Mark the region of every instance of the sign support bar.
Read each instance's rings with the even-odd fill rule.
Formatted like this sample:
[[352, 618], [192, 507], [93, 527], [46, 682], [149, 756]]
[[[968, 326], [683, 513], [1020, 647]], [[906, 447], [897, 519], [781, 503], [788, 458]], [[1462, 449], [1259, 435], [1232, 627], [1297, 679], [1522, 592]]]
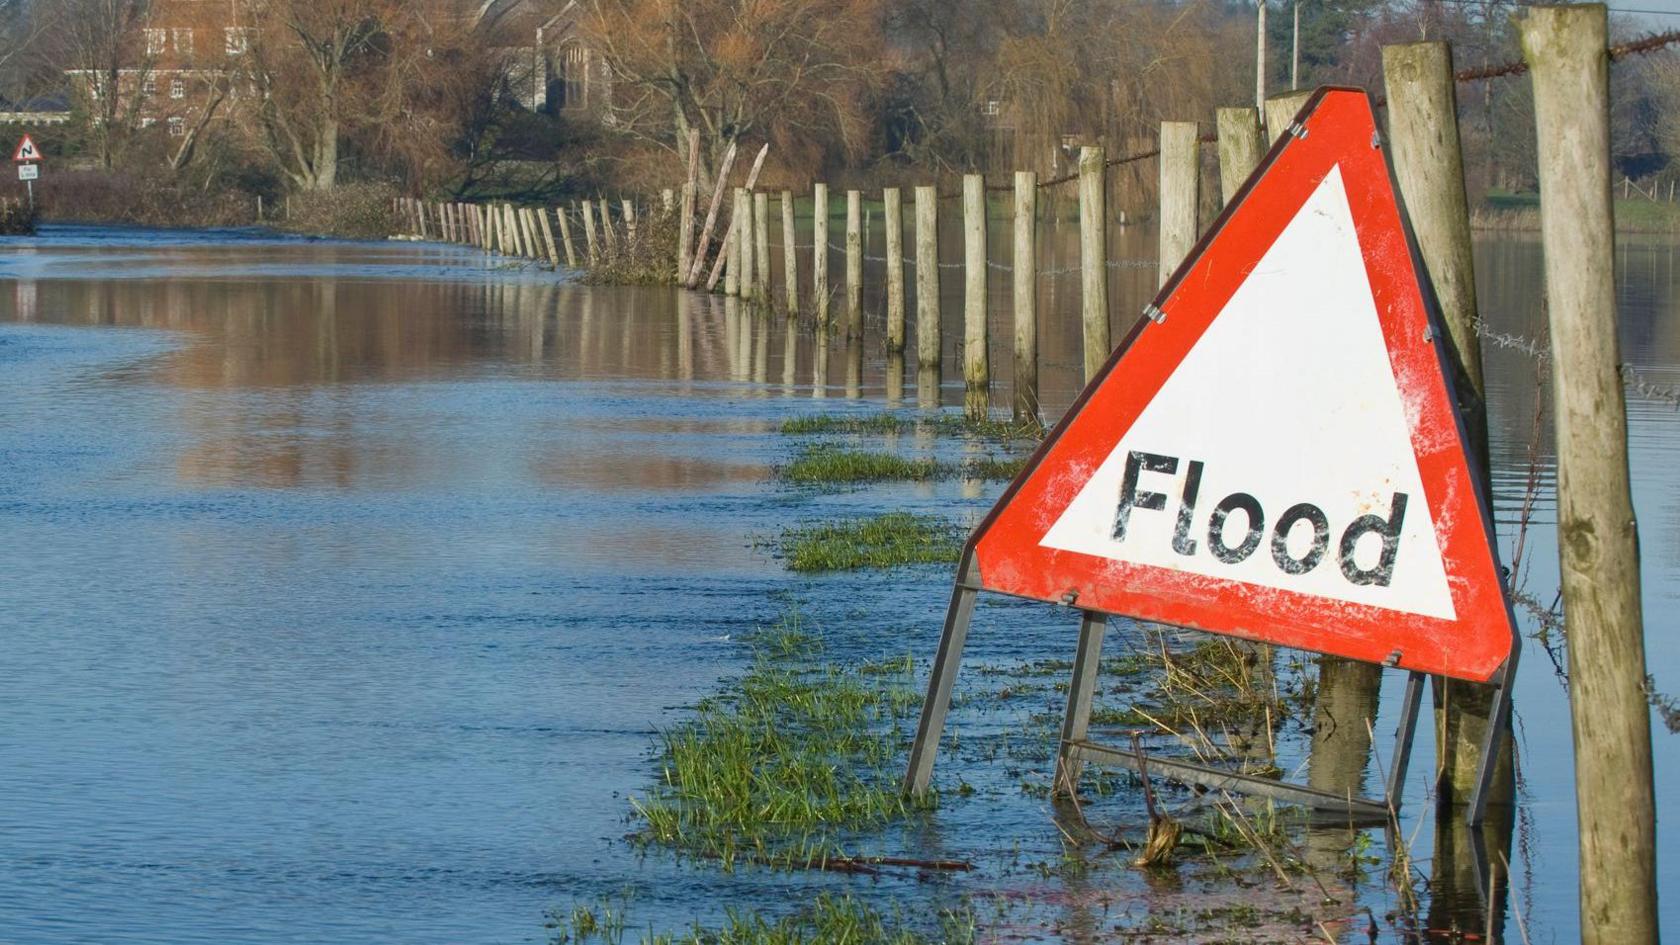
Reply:
[[952, 594], [912, 747], [904, 787], [906, 794], [924, 793], [930, 785], [934, 762], [949, 706], [954, 682], [958, 671], [978, 592], [978, 578], [971, 554], [965, 554], [952, 589]]

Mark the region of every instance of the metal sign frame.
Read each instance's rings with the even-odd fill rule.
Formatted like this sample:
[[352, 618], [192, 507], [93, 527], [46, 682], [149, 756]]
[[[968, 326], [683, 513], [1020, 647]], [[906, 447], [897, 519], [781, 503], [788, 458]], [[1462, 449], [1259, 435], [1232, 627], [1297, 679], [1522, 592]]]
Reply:
[[[1342, 813], [1356, 821], [1370, 824], [1390, 822], [1399, 809], [1427, 673], [1409, 669], [1383, 798], [1352, 797], [1128, 749], [1095, 744], [1086, 738], [1108, 613], [1086, 607], [1081, 609], [1080, 630], [1057, 755], [1055, 793], [1074, 793], [1083, 763], [1115, 765], [1213, 789], [1225, 789]], [[1304, 104], [1286, 133], [1279, 135], [1260, 164], [1166, 283], [1101, 369], [1042, 442], [964, 546], [903, 783], [908, 794], [927, 790], [978, 594], [984, 587], [975, 554], [980, 541], [1047, 457], [1053, 446], [1133, 347], [1153, 315], [1172, 294], [1291, 142], [1306, 135], [1306, 121], [1329, 94], [1355, 92], [1370, 99], [1364, 90], [1330, 87], [1318, 89]], [[1511, 690], [1521, 646], [1506, 586], [1501, 580], [1498, 588], [1511, 637], [1509, 653], [1487, 681], [1495, 687], [1491, 724], [1483, 741], [1477, 779], [1464, 817], [1470, 825], [1480, 824], [1509, 721]], [[1438, 302], [1409, 223], [1390, 162], [1384, 163], [1432, 338], [1446, 338]], [[1470, 450], [1462, 450], [1487, 546], [1497, 569], [1498, 556], [1484, 471]], [[1433, 344], [1450, 404], [1457, 405], [1455, 375], [1443, 345]], [[1456, 409], [1451, 411], [1461, 445], [1466, 442], [1462, 418]], [[1069, 592], [1060, 603], [1078, 608], [1077, 592]], [[1385, 146], [1379, 136], [1372, 136], [1372, 148]], [[1378, 665], [1391, 669], [1399, 660], [1392, 658]]]

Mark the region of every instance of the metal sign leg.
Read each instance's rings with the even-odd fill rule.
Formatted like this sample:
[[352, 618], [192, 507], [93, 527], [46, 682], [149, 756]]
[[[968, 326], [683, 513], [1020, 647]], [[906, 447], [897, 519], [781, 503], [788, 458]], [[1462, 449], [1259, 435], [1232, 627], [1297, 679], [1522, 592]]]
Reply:
[[1386, 801], [1391, 811], [1398, 812], [1401, 806], [1402, 794], [1409, 764], [1426, 676], [1423, 672], [1413, 671], [1408, 674], [1408, 679], [1401, 707], [1401, 711], [1386, 789]]
[[939, 647], [930, 674], [928, 688], [911, 750], [904, 786], [905, 793], [920, 794], [929, 788], [936, 755], [974, 608], [978, 590], [972, 576], [972, 562], [965, 559], [953, 588]]
[[1056, 796], [1076, 794], [1082, 762], [1071, 755], [1069, 745], [1085, 740], [1097, 681], [1104, 633], [1107, 627], [1106, 615], [1085, 610], [1082, 614], [1078, 647], [1074, 661], [1066, 711], [1061, 733], [1053, 791]]
[[1513, 640], [1511, 653], [1501, 673], [1495, 693], [1493, 710], [1481, 750], [1477, 778], [1465, 816], [1467, 824], [1475, 828], [1482, 822], [1504, 741], [1509, 736], [1511, 709], [1511, 691], [1515, 678], [1521, 646], [1518, 638]]

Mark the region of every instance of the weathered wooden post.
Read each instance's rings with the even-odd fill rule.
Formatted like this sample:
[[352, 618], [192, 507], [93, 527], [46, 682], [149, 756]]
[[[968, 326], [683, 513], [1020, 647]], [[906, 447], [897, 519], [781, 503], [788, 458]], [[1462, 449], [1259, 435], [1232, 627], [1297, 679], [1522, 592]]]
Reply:
[[1216, 115], [1222, 205], [1228, 205], [1258, 164], [1264, 152], [1257, 109], [1251, 107], [1218, 108]]
[[771, 263], [769, 249], [768, 220], [768, 193], [759, 192], [753, 195], [754, 207], [754, 228], [756, 265], [754, 298], [767, 308], [772, 306], [770, 291], [771, 277]]
[[934, 186], [918, 186], [915, 190], [915, 217], [918, 368], [934, 376], [936, 385], [941, 366], [941, 324], [938, 219], [938, 193]]
[[[1443, 42], [1385, 46], [1382, 51], [1392, 160], [1401, 194], [1448, 333], [1450, 359], [1457, 372], [1458, 407], [1472, 454], [1483, 471], [1484, 501], [1492, 506], [1483, 367], [1477, 326], [1479, 317], [1450, 48]], [[1494, 687], [1454, 680], [1436, 680], [1437, 795], [1445, 805], [1467, 803], [1476, 785], [1481, 751], [1494, 710]], [[1510, 804], [1514, 794], [1511, 740], [1505, 738], [1489, 795], [1490, 804]]]
[[682, 191], [678, 222], [678, 263], [676, 273], [676, 284], [681, 285], [687, 281], [693, 252], [693, 231], [695, 206], [697, 197], [700, 137], [698, 129], [693, 129], [688, 133], [688, 156], [687, 173]]
[[520, 207], [518, 212], [521, 229], [526, 246], [526, 258], [536, 259], [542, 257], [542, 252], [539, 235], [531, 211], [527, 208]]
[[1112, 349], [1109, 322], [1107, 260], [1106, 167], [1104, 148], [1099, 147], [1083, 147], [1079, 159], [1080, 242], [1081, 264], [1084, 379], [1088, 382], [1098, 373], [1106, 362]]
[[[751, 192], [755, 186], [770, 146], [766, 144], [761, 148], [750, 169], [743, 190]], [[707, 283], [707, 290], [710, 291], [715, 288], [724, 262], [724, 257], [720, 254]], [[737, 237], [733, 231], [739, 224], [738, 220], [732, 219], [730, 225], [731, 231], [726, 233], [724, 238], [726, 242]]]
[[1520, 42], [1532, 72], [1556, 436], [1558, 540], [1564, 609], [1567, 621], [1579, 836], [1581, 941], [1586, 945], [1654, 945], [1658, 941], [1656, 861], [1652, 750], [1647, 699], [1637, 528], [1630, 494], [1625, 403], [1617, 331], [1610, 157], [1607, 10], [1597, 5], [1531, 8], [1519, 22]]
[[846, 295], [846, 338], [851, 339], [861, 339], [863, 332], [862, 297], [862, 264], [861, 191], [848, 189], [846, 208], [845, 259]]
[[706, 218], [695, 246], [689, 273], [683, 284], [690, 289], [699, 283], [710, 248], [710, 243], [729, 175], [738, 151], [737, 142], [731, 142], [720, 165], [716, 182], [713, 189]]
[[753, 206], [753, 192], [746, 188], [740, 188], [737, 193], [737, 210], [740, 215], [736, 221], [737, 240], [739, 251], [737, 278], [739, 298], [756, 302], [755, 267], [754, 258], [755, 248]]
[[1035, 172], [1025, 171], [1014, 174], [1014, 242], [1013, 275], [1014, 342], [1012, 417], [1016, 424], [1036, 424], [1038, 420], [1037, 284], [1036, 250], [1037, 176]]
[[735, 188], [733, 194], [731, 222], [726, 234], [724, 281], [724, 294], [727, 298], [740, 296], [741, 250], [741, 243], [744, 188]]
[[1287, 131], [1289, 125], [1310, 96], [1311, 92], [1294, 92], [1267, 99], [1265, 105], [1266, 141], [1274, 144], [1280, 136]]
[[904, 350], [906, 321], [901, 190], [887, 187], [883, 190], [885, 247], [885, 279], [887, 290], [886, 309], [885, 348], [889, 355], [900, 353]]
[[[791, 190], [781, 190], [782, 236], [784, 263], [784, 274], [787, 317], [792, 318], [797, 316], [799, 309], [798, 276], [794, 196]], [[790, 339], [787, 343], [791, 349], [793, 343]]]
[[1200, 163], [1197, 123], [1192, 122], [1163, 122], [1160, 134], [1160, 153], [1158, 283], [1164, 285], [1193, 247], [1198, 237], [1198, 219]]
[[970, 419], [983, 420], [989, 416], [989, 359], [987, 331], [988, 313], [987, 270], [987, 228], [984, 177], [978, 174], [967, 174], [963, 180], [963, 203], [965, 263], [964, 352], [965, 412]]
[[813, 301], [815, 308], [816, 324], [820, 330], [827, 330], [830, 322], [828, 266], [829, 259], [828, 234], [828, 186], [824, 183], [815, 183], [813, 190]]
[[637, 231], [636, 227], [637, 223], [633, 202], [629, 199], [621, 199], [621, 206], [626, 228], [626, 243], [635, 243]]
[[661, 203], [662, 209], [665, 213], [669, 213], [673, 210], [675, 203], [675, 191], [671, 188], [664, 188], [661, 192]]
[[602, 231], [607, 249], [616, 254], [619, 247], [618, 235], [613, 225], [609, 209], [609, 201], [600, 198], [597, 202], [597, 208], [601, 218]]
[[593, 267], [598, 264], [599, 257], [596, 227], [592, 203], [588, 200], [582, 200], [581, 205], [582, 210], [581, 214], [585, 230], [587, 256], [589, 265]]
[[538, 208], [532, 211], [539, 225], [546, 249], [549, 262], [552, 267], [558, 269], [560, 265], [560, 258], [551, 227], [548, 221], [546, 210]]
[[577, 268], [577, 259], [573, 239], [569, 224], [568, 215], [563, 206], [557, 206], [554, 211], [558, 222], [568, 267]]

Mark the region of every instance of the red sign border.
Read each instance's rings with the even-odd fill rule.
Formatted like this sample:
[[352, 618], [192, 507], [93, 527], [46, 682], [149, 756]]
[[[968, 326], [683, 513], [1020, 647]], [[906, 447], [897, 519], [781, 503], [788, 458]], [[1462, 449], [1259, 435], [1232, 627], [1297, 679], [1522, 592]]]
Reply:
[[[1459, 507], [1479, 514], [1482, 526], [1480, 554], [1491, 571], [1466, 592], [1453, 591], [1458, 620], [1446, 621], [1364, 605], [1338, 603], [1339, 610], [1369, 627], [1381, 627], [1390, 634], [1385, 641], [1350, 639], [1344, 626], [1337, 632], [1296, 628], [1286, 641], [1262, 628], [1218, 629], [1213, 632], [1478, 682], [1500, 679], [1521, 644], [1499, 568], [1495, 531], [1484, 499], [1485, 473], [1463, 444], [1468, 441], [1456, 405], [1455, 375], [1447, 356], [1447, 340], [1437, 302], [1386, 155], [1382, 160], [1411, 266], [1411, 274], [1372, 272], [1373, 288], [1381, 298], [1414, 272], [1425, 316], [1435, 341], [1414, 338], [1413, 355], [1426, 350], [1435, 359], [1445, 388], [1445, 417], [1421, 418], [1418, 429], [1451, 420], [1471, 495]], [[1251, 584], [1182, 573], [1188, 592], [1181, 595], [1129, 595], [1123, 587], [1092, 595], [1085, 589], [1067, 588], [1041, 594], [987, 586], [982, 548], [1028, 482], [1032, 480], [1063, 435], [1137, 343], [1151, 321], [1141, 316], [1100, 370], [1044, 440], [966, 542], [959, 572], [977, 577], [978, 588], [1030, 599], [1067, 603], [1064, 591], [1081, 590], [1075, 606], [1154, 622], [1205, 630], [1214, 623], [1209, 617], [1229, 610], [1254, 590]], [[1465, 655], [1475, 658], [1473, 669], [1407, 653], [1408, 645], [1465, 620], [1466, 605], [1484, 621], [1500, 616], [1510, 630], [1509, 646], [1497, 653], [1490, 649]], [[1286, 132], [1277, 138], [1257, 169], [1157, 294], [1153, 304], [1171, 314], [1167, 301], [1179, 288], [1210, 244], [1224, 232], [1231, 217], [1296, 139]], [[1305, 127], [1326, 101], [1353, 94], [1360, 97], [1376, 133], [1374, 106], [1365, 90], [1330, 86], [1314, 92], [1296, 118]], [[1270, 592], [1281, 609], [1273, 623], [1292, 621], [1323, 609], [1323, 599], [1285, 591]], [[1447, 529], [1448, 556], [1466, 551], [1472, 529]], [[1443, 498], [1428, 489], [1433, 471], [1426, 457], [1418, 457], [1432, 514], [1439, 514]], [[1128, 569], [1146, 568], [1067, 552], [1056, 552], [1097, 562], [1123, 581]], [[1136, 385], [1145, 404], [1160, 384], [1144, 381]], [[1102, 606], [1118, 598], [1132, 605], [1122, 608]], [[1398, 358], [1395, 337], [1388, 337], [1391, 358]], [[1178, 361], [1157, 372], [1162, 382]], [[1177, 574], [1163, 569], [1147, 569], [1151, 572]], [[1278, 232], [1288, 220], [1276, 223]]]

